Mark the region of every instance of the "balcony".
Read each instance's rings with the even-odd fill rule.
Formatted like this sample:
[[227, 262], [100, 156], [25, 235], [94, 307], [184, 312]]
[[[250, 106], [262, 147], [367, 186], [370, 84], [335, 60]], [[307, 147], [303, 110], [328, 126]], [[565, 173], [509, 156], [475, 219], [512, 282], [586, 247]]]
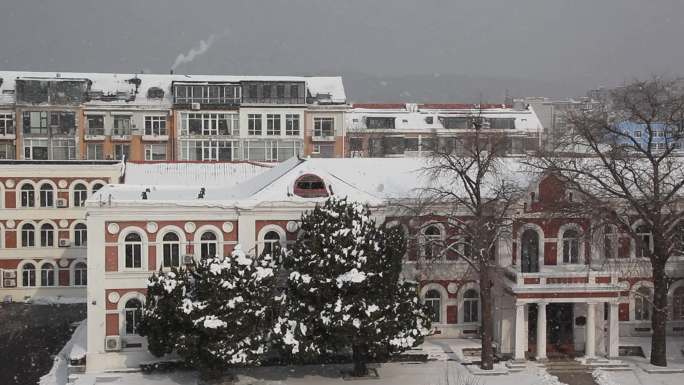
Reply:
[[87, 128], [86, 132], [85, 133], [85, 140], [104, 140], [105, 132], [104, 128], [98, 128], [100, 127], [96, 128]]
[[111, 134], [111, 139], [114, 141], [128, 141], [131, 139], [132, 131], [129, 129], [112, 129]]
[[563, 296], [564, 293], [591, 292], [595, 293], [614, 294], [625, 289], [618, 279], [620, 275], [618, 271], [613, 271], [594, 269], [585, 265], [579, 265], [572, 268], [557, 266], [550, 267], [546, 266], [546, 271], [530, 273], [524, 273], [519, 270], [519, 266], [510, 266], [503, 269], [504, 283], [514, 294], [531, 293], [550, 293], [557, 296]]

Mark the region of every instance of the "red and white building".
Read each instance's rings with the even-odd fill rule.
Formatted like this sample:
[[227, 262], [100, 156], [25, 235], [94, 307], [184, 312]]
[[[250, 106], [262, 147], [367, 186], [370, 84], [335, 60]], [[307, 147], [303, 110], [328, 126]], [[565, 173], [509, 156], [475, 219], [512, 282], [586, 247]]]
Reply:
[[87, 238], [85, 201], [106, 184], [119, 183], [122, 169], [122, 163], [109, 161], [0, 161], [0, 299], [18, 301], [42, 299], [73, 301], [84, 301], [87, 282]]
[[[278, 242], [284, 246], [296, 239], [300, 214], [332, 195], [366, 203], [378, 220], [399, 223], [418, 247], [410, 247], [405, 261], [405, 276], [421, 282], [420, 296], [435, 310], [435, 338], [476, 336], [479, 332], [480, 312], [478, 286], [467, 274], [464, 262], [447, 258], [424, 270], [421, 260], [425, 240], [448, 236], [436, 220], [440, 214], [410, 219], [393, 202], [415, 196], [415, 189], [424, 182], [416, 172], [424, 165], [420, 159], [303, 159], [293, 158], [248, 179], [215, 177], [216, 183], [191, 184], [184, 176], [175, 187], [170, 176], [162, 181], [139, 179], [140, 184], [108, 185], [87, 202], [88, 254], [88, 321], [87, 370], [92, 372], [136, 366], [153, 358], [146, 350], [145, 342], [136, 332], [148, 277], [160, 268], [182, 265], [188, 259], [228, 253], [239, 243], [243, 249], [258, 253]], [[566, 194], [559, 182], [550, 176], [537, 180], [525, 176], [518, 181], [529, 190], [528, 200], [519, 203], [512, 213], [511, 238], [499, 240], [496, 257], [503, 276], [495, 285], [495, 339], [499, 352], [518, 358], [533, 356], [543, 358], [552, 353], [583, 354], [589, 357], [617, 356], [620, 336], [650, 334], [650, 307], [648, 299], [652, 285], [646, 269], [627, 275], [624, 268], [640, 261], [631, 241], [617, 232], [609, 232], [599, 237], [586, 237], [590, 224], [583, 220], [545, 217], [546, 204]], [[669, 267], [671, 277], [669, 334], [681, 333], [684, 323], [684, 259], [674, 256]], [[214, 165], [204, 165], [195, 172], [212, 175]], [[518, 166], [516, 158], [508, 158], [509, 168], [514, 171]]]

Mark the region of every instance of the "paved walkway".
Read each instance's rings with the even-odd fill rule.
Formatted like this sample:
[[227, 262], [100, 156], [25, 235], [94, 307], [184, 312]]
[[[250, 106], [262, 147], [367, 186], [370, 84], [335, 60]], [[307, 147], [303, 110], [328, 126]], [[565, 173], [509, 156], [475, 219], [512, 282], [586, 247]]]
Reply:
[[565, 384], [572, 385], [598, 385], [594, 380], [592, 374], [593, 369], [588, 366], [584, 365], [577, 361], [572, 359], [565, 359], [561, 360], [551, 360], [544, 364], [545, 367], [548, 373], [557, 377], [558, 377], [559, 381]]

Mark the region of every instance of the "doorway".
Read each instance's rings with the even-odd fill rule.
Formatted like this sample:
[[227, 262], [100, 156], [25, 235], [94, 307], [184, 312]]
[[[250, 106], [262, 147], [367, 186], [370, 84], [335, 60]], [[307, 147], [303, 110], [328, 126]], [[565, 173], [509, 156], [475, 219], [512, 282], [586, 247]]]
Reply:
[[[563, 358], [574, 357], [575, 353], [574, 344], [574, 331], [573, 327], [574, 311], [574, 305], [571, 303], [549, 303], [546, 307], [546, 314], [547, 326], [546, 335], [547, 339], [546, 344], [546, 349], [548, 358]], [[528, 307], [528, 351], [533, 358], [536, 354], [537, 348], [537, 318], [538, 308], [537, 304], [530, 304]]]

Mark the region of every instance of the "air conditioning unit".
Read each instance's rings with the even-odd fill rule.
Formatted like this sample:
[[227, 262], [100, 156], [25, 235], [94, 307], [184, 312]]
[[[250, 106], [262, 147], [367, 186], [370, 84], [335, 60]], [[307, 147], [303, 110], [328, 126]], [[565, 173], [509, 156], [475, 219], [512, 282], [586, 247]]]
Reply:
[[194, 110], [200, 110], [200, 103], [193, 103], [195, 102], [191, 103], [191, 109]]
[[120, 336], [106, 336], [105, 339], [105, 351], [120, 351], [122, 346], [121, 341], [122, 343], [121, 338]]
[[69, 247], [70, 245], [70, 240], [68, 239], [60, 239], [58, 244], [60, 248], [61, 247]]
[[67, 206], [67, 200], [63, 198], [59, 198], [56, 200], [56, 204], [58, 208], [66, 208]]
[[183, 263], [186, 265], [192, 264], [194, 257], [193, 255], [184, 255], [183, 258]]

